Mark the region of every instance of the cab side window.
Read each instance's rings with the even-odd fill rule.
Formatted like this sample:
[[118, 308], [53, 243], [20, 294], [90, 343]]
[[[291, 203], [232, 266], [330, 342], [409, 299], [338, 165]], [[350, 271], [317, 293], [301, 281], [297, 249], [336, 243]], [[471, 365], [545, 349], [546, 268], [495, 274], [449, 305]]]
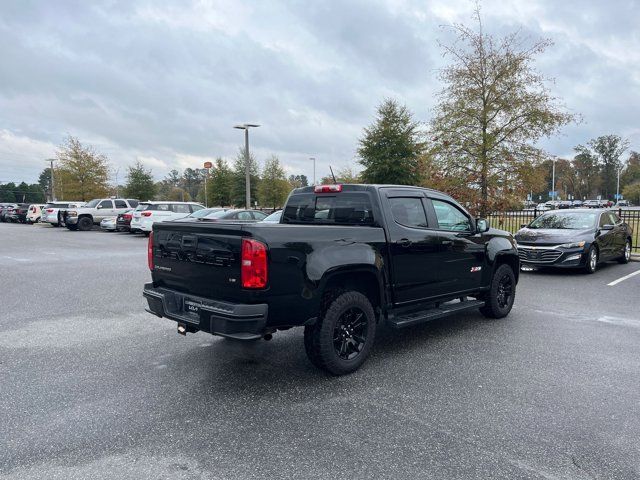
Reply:
[[432, 202], [440, 230], [455, 231], [471, 231], [471, 224], [468, 217], [459, 209], [454, 205], [444, 201], [432, 199]]
[[394, 198], [389, 198], [393, 218], [395, 222], [406, 227], [419, 228], [427, 228], [428, 226], [426, 215], [421, 198], [411, 197], [396, 197]]

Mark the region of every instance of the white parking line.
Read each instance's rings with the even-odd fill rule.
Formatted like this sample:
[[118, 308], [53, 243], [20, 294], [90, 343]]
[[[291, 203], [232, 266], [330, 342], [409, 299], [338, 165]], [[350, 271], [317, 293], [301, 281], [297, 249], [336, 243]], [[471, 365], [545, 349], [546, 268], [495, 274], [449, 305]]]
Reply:
[[608, 286], [613, 286], [636, 275], [640, 274], [640, 270], [636, 270], [638, 271], [632, 272], [632, 273], [622, 277], [608, 284]]

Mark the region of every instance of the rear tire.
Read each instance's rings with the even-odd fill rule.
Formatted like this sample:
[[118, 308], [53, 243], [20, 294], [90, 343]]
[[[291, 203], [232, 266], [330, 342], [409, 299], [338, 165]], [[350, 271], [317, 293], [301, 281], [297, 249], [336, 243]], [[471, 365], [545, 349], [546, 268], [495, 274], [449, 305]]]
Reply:
[[591, 246], [588, 252], [587, 257], [586, 263], [584, 269], [585, 273], [590, 274], [596, 273], [599, 254], [597, 248], [593, 246]]
[[629, 262], [631, 253], [631, 240], [627, 239], [625, 243], [625, 248], [622, 257], [618, 258], [618, 262], [622, 264], [626, 264]]
[[78, 221], [77, 226], [78, 230], [83, 231], [88, 231], [92, 229], [93, 227], [93, 220], [89, 217], [80, 217]]
[[76, 225], [67, 225], [67, 228], [72, 231], [76, 231], [78, 230], [78, 226]]
[[350, 373], [358, 369], [365, 361], [369, 355], [375, 338], [376, 328], [376, 320], [373, 308], [366, 296], [356, 291], [348, 291], [337, 296], [327, 304], [315, 325], [305, 327], [304, 338], [304, 343], [308, 358], [313, 365], [334, 375], [342, 375]]
[[485, 306], [479, 308], [480, 312], [486, 317], [496, 319], [506, 317], [512, 309], [515, 298], [516, 288], [516, 284], [514, 272], [510, 266], [506, 264], [502, 264], [495, 271], [492, 278], [489, 291], [484, 295]]

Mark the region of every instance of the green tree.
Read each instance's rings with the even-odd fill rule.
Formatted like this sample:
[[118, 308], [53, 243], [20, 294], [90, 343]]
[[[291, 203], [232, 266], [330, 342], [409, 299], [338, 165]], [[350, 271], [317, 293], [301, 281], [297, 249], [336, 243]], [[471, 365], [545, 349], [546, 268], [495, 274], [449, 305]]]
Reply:
[[217, 158], [214, 163], [214, 165], [210, 175], [207, 189], [208, 203], [209, 206], [219, 206], [223, 207], [232, 205], [232, 196], [233, 174], [226, 161], [221, 158]]
[[620, 160], [622, 155], [629, 145], [629, 141], [617, 135], [604, 135], [588, 141], [588, 147], [578, 146], [582, 151], [589, 151], [593, 156], [597, 158], [600, 168], [602, 181], [601, 190], [604, 199], [613, 199], [616, 192], [618, 171], [624, 167], [624, 163]]
[[180, 182], [180, 187], [190, 194], [190, 198], [196, 198], [200, 189], [203, 188], [204, 176], [204, 172], [198, 169], [186, 168], [183, 173]]
[[621, 188], [627, 185], [634, 184], [632, 183], [640, 182], [640, 153], [631, 150], [629, 157], [627, 161], [627, 166], [625, 170], [621, 176]]
[[288, 179], [292, 189], [295, 188], [299, 188], [308, 186], [308, 178], [304, 175], [290, 175]]
[[128, 167], [127, 182], [124, 188], [124, 195], [129, 198], [135, 198], [144, 201], [154, 199], [156, 192], [156, 187], [154, 183], [151, 170], [146, 169], [140, 161], [137, 161], [135, 165]]
[[258, 190], [258, 196], [260, 205], [269, 207], [275, 209], [282, 206], [284, 204], [291, 189], [291, 186], [286, 177], [285, 172], [281, 165], [277, 156], [273, 155], [265, 161], [264, 167], [262, 172], [262, 176]]
[[419, 157], [423, 149], [423, 144], [420, 140], [419, 126], [406, 106], [400, 105], [393, 99], [385, 99], [377, 109], [376, 117], [373, 123], [364, 129], [364, 135], [359, 141], [358, 153], [359, 157], [359, 162], [364, 168], [361, 174], [362, 181], [366, 183], [382, 183], [416, 185], [420, 180], [419, 163]]
[[[245, 207], [245, 194], [246, 190], [245, 181], [245, 158], [244, 149], [240, 148], [238, 153], [234, 161], [231, 180], [232, 204], [239, 207]], [[250, 198], [252, 207], [257, 200], [257, 195], [259, 180], [259, 168], [258, 163], [253, 154], [250, 153], [249, 163], [250, 179]]]
[[16, 187], [15, 183], [11, 182], [0, 186], [0, 202], [12, 203], [16, 202], [16, 198], [15, 193]]
[[438, 96], [438, 100], [430, 126], [431, 137], [434, 143], [432, 150], [436, 169], [446, 171], [449, 176], [468, 186], [464, 200], [475, 205], [477, 210], [483, 215], [516, 199], [524, 198], [532, 186], [523, 181], [523, 176], [530, 174], [532, 164], [545, 158], [547, 154], [536, 146], [537, 140], [555, 134], [565, 125], [575, 120], [575, 115], [565, 111], [557, 99], [551, 95], [543, 76], [534, 69], [533, 63], [536, 56], [543, 53], [551, 44], [549, 40], [541, 40], [524, 47], [524, 40], [518, 32], [498, 39], [483, 32], [479, 6], [476, 10], [477, 31], [462, 24], [452, 26], [457, 39], [449, 45], [441, 44], [444, 56], [451, 59], [451, 63], [443, 69], [440, 77], [445, 86]]
[[106, 196], [109, 190], [109, 167], [107, 158], [103, 155], [96, 152], [92, 146], [83, 146], [77, 138], [69, 136], [59, 148], [56, 154], [60, 165], [59, 169], [64, 186], [64, 194], [66, 198], [85, 201], [93, 198]]
[[[335, 178], [336, 183], [344, 184], [342, 183], [355, 184], [362, 183], [362, 180], [359, 174], [354, 171], [352, 167], [348, 166], [337, 170], [338, 171], [334, 172]], [[320, 184], [325, 185], [335, 183], [333, 178], [330, 174], [321, 178]]]
[[601, 169], [597, 157], [589, 149], [579, 145], [574, 150], [578, 153], [574, 158], [572, 163], [576, 173], [578, 185], [576, 191], [576, 197], [582, 199], [594, 198], [599, 194], [602, 182], [601, 175]]
[[636, 205], [640, 205], [640, 181], [627, 185], [623, 188], [622, 193], [624, 198], [632, 202]]

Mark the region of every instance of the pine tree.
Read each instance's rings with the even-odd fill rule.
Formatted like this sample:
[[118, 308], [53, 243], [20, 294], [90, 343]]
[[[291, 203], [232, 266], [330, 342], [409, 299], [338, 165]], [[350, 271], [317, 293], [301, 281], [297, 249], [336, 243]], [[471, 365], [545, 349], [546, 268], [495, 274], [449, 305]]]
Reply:
[[[242, 147], [236, 156], [232, 172], [232, 185], [231, 189], [232, 195], [232, 204], [243, 209], [245, 205], [245, 194], [246, 190], [245, 181], [245, 157], [244, 150]], [[250, 153], [249, 163], [250, 177], [250, 193], [251, 207], [257, 200], [257, 195], [259, 179], [259, 168], [258, 163], [254, 156]]]
[[413, 115], [407, 108], [390, 99], [386, 99], [378, 108], [376, 118], [372, 125], [364, 129], [364, 135], [359, 141], [360, 146], [358, 150], [359, 162], [364, 168], [361, 174], [362, 181], [366, 183], [378, 183], [414, 185], [419, 182], [420, 176], [418, 159], [423, 148], [418, 129], [418, 123], [413, 119]]
[[221, 207], [230, 206], [232, 203], [232, 172], [226, 161], [221, 158], [217, 158], [214, 163], [214, 166], [209, 177], [207, 187], [208, 205], [214, 207], [218, 206]]
[[281, 165], [277, 156], [273, 155], [265, 161], [258, 192], [258, 196], [260, 205], [275, 209], [282, 206], [285, 202], [290, 191], [291, 187], [285, 176], [285, 172]]
[[156, 189], [151, 170], [147, 170], [141, 162], [137, 161], [135, 165], [128, 168], [127, 182], [124, 189], [124, 195], [129, 198], [134, 198], [144, 201], [153, 199], [155, 195]]

